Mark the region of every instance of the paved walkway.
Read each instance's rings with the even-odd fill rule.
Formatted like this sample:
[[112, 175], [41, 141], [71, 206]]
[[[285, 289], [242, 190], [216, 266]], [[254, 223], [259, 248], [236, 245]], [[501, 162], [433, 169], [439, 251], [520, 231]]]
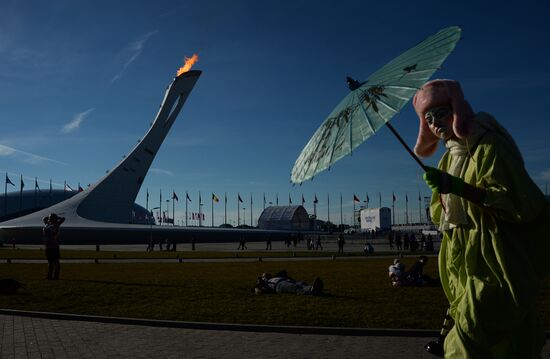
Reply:
[[[431, 339], [425, 337], [426, 332], [419, 331], [420, 336], [364, 335], [345, 335], [293, 334], [274, 332], [260, 332], [225, 330], [210, 330], [177, 328], [71, 320], [50, 319], [15, 315], [0, 314], [0, 355], [1, 359], [18, 358], [240, 358], [352, 358], [369, 357], [398, 359], [403, 358], [436, 358], [423, 350], [423, 345]], [[550, 348], [546, 345], [542, 358], [550, 358]]]
[[257, 358], [352, 358], [367, 357], [375, 354], [379, 358], [431, 358], [430, 354], [424, 352], [423, 347], [428, 338], [419, 337], [356, 336], [292, 334], [221, 330], [204, 330], [104, 323], [97, 322], [49, 319], [8, 315], [0, 315], [0, 357], [4, 359], [13, 358]]

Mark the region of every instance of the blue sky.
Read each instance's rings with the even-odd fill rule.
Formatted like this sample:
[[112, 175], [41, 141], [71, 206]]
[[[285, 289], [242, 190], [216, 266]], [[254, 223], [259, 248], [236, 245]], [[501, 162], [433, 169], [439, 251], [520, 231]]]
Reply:
[[[159, 0], [154, 2], [106, 1], [1, 1], [0, 11], [0, 171], [7, 171], [16, 185], [20, 173], [29, 188], [38, 176], [40, 187], [47, 188], [50, 177], [58, 189], [65, 180], [73, 187], [95, 182], [136, 144], [153, 119], [166, 88], [185, 57], [197, 52], [200, 61], [193, 68], [204, 71], [157, 156], [136, 201], [145, 206], [145, 190], [150, 189], [152, 206], [158, 206], [158, 192], [162, 189], [165, 200], [173, 188], [179, 196], [176, 218], [180, 219], [185, 207], [185, 190], [191, 195], [190, 211], [197, 211], [198, 191], [202, 191], [206, 223], [210, 223], [210, 192], [222, 199], [215, 207], [215, 225], [223, 222], [223, 196], [227, 191], [229, 220], [236, 221], [237, 193], [245, 200], [246, 222], [250, 223], [250, 193], [254, 199], [254, 219], [261, 213], [264, 191], [268, 200], [286, 204], [290, 192], [294, 203], [299, 203], [303, 192], [310, 213], [315, 192], [320, 200], [317, 208], [319, 217], [326, 220], [329, 192], [331, 220], [340, 223], [339, 193], [344, 194], [344, 222], [350, 222], [353, 192], [363, 200], [368, 192], [372, 205], [378, 206], [378, 192], [382, 194], [382, 206], [391, 206], [391, 191], [397, 195], [397, 219], [404, 221], [405, 193], [409, 196], [409, 216], [418, 219], [418, 194], [430, 195], [418, 166], [385, 128], [332, 168], [299, 187], [290, 184], [290, 171], [302, 148], [333, 108], [348, 91], [344, 78], [349, 75], [362, 81], [386, 62], [442, 28], [456, 24], [463, 28], [463, 39], [434, 77], [458, 79], [475, 111], [489, 111], [512, 133], [522, 151], [528, 172], [543, 191], [550, 180], [550, 124], [547, 110], [550, 88], [548, 4], [526, 1], [504, 6], [502, 2], [380, 1], [276, 1], [188, 2]], [[410, 102], [391, 122], [412, 147], [416, 141], [418, 122]], [[424, 162], [435, 166], [442, 151]]]

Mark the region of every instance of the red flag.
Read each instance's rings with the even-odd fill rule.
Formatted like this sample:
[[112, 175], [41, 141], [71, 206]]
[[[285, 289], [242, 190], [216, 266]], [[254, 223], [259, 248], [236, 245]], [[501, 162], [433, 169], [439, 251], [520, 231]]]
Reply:
[[360, 202], [360, 200], [354, 193], [353, 198], [353, 200], [356, 202]]

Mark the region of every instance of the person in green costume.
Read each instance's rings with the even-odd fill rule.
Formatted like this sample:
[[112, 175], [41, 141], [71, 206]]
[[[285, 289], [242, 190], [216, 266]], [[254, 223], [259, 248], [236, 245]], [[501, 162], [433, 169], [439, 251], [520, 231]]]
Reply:
[[446, 337], [444, 343], [445, 358], [539, 358], [545, 341], [544, 332], [537, 314], [537, 300], [542, 278], [547, 275], [550, 244], [550, 237], [545, 227], [550, 223], [550, 204], [528, 174], [519, 150], [510, 134], [488, 113], [475, 113], [465, 99], [459, 83], [452, 80], [434, 80], [425, 84], [414, 96], [413, 105], [421, 121], [415, 152], [419, 157], [428, 157], [434, 153], [440, 140], [444, 142], [446, 149], [437, 169], [428, 167], [423, 177], [433, 193], [430, 209], [433, 222], [438, 225], [443, 237], [439, 254], [439, 268], [442, 286], [450, 304], [450, 312], [455, 324]]

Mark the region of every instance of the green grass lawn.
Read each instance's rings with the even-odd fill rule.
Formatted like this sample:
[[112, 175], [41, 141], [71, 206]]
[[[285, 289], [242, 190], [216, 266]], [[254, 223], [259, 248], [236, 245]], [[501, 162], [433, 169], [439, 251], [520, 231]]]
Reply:
[[[162, 263], [113, 264], [62, 264], [61, 281], [44, 281], [46, 264], [0, 264], [0, 278], [17, 278], [27, 286], [16, 295], [0, 296], [0, 308], [156, 319], [212, 322], [351, 327], [375, 327], [439, 329], [447, 304], [441, 288], [420, 288], [414, 287], [392, 288], [387, 277], [387, 268], [391, 261], [386, 258], [373, 258], [369, 260], [350, 259], [285, 262]], [[317, 276], [323, 279], [327, 293], [320, 297], [288, 295], [254, 295], [251, 290], [258, 275], [267, 271], [274, 273], [284, 268], [296, 279], [311, 281]], [[542, 317], [546, 328], [550, 328], [550, 294], [547, 281], [543, 294]], [[427, 274], [437, 277], [436, 260], [431, 258], [427, 266]], [[415, 258], [405, 258], [404, 262], [409, 268], [414, 262]]]

